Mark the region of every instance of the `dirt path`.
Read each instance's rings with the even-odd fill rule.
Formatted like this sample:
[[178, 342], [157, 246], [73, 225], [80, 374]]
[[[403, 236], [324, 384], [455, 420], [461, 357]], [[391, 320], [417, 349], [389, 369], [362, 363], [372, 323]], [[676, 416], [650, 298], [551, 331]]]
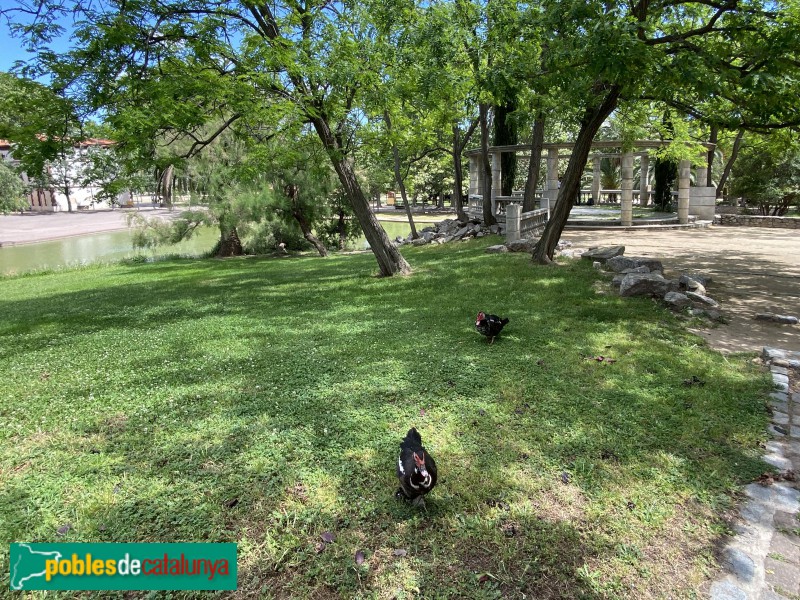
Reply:
[[757, 311], [800, 316], [800, 231], [746, 227], [715, 227], [708, 229], [619, 231], [565, 231], [562, 239], [569, 240], [577, 247], [624, 245], [628, 256], [648, 256], [661, 259], [667, 272], [686, 271], [706, 272], [714, 278], [708, 289], [709, 295], [721, 302], [723, 310], [730, 319], [730, 323], [696, 332], [709, 341], [711, 346], [724, 352], [753, 351], [760, 352], [765, 345], [800, 352], [800, 325], [779, 325], [753, 320]]
[[127, 214], [138, 213], [148, 217], [173, 218], [181, 211], [170, 211], [166, 209], [148, 207], [139, 209], [124, 209], [47, 213], [30, 212], [23, 214], [0, 215], [0, 246], [33, 243], [89, 234], [127, 229]]

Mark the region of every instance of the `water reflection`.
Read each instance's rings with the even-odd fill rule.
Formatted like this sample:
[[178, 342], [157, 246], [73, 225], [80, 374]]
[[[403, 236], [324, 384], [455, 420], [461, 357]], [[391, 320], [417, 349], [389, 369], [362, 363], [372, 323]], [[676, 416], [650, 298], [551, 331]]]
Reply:
[[199, 255], [211, 249], [218, 238], [218, 229], [208, 228], [199, 232], [191, 239], [175, 245], [163, 247], [152, 251], [134, 250], [132, 242], [132, 233], [128, 230], [91, 234], [38, 243], [0, 247], [0, 275], [16, 274], [36, 270], [97, 262], [111, 262], [137, 255], [144, 255], [152, 257], [174, 254], [181, 254], [193, 256]]
[[[44, 242], [0, 247], [0, 275], [9, 275], [44, 269], [100, 262], [111, 262], [138, 255], [153, 257], [175, 254], [198, 256], [210, 250], [217, 241], [219, 233], [217, 228], [205, 228], [189, 240], [176, 245], [159, 248], [153, 251], [134, 250], [132, 242], [132, 232], [128, 230], [90, 234]], [[391, 239], [400, 236], [405, 237], [409, 235], [410, 228], [407, 222], [381, 221], [382, 225]], [[369, 248], [363, 236], [353, 244], [357, 248]], [[418, 222], [418, 228], [423, 228], [433, 222]]]

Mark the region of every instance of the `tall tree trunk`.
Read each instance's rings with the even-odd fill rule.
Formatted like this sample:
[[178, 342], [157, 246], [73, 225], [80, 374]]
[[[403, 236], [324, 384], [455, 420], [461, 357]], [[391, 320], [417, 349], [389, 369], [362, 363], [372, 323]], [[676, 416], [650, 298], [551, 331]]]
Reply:
[[716, 197], [718, 198], [722, 197], [725, 185], [730, 174], [733, 165], [739, 152], [744, 133], [744, 129], [740, 129], [737, 133], [730, 156], [725, 165], [716, 190]]
[[[406, 189], [402, 175], [399, 151], [396, 143], [392, 142], [393, 166], [395, 181], [400, 191], [402, 200], [404, 204], [405, 210], [410, 227], [412, 239], [418, 239], [418, 235], [413, 218], [411, 207], [408, 201]], [[392, 125], [390, 116], [388, 110], [384, 110], [384, 120], [390, 137], [392, 132]]]
[[709, 150], [707, 154], [707, 175], [705, 184], [708, 188], [713, 186], [713, 178], [712, 169], [716, 151], [716, 146], [718, 139], [718, 133], [719, 129], [717, 125], [712, 124], [710, 130], [709, 143], [715, 146]]
[[655, 207], [662, 211], [666, 211], [672, 200], [671, 189], [677, 175], [677, 165], [674, 160], [668, 158], [664, 159], [656, 157], [653, 168], [654, 185], [653, 198], [653, 203]]
[[460, 128], [458, 124], [454, 123], [452, 127], [452, 150], [454, 170], [454, 181], [452, 203], [459, 221], [467, 221], [466, 214], [464, 210], [462, 193], [463, 187], [463, 170], [461, 154]]
[[544, 139], [544, 117], [542, 113], [538, 113], [532, 129], [531, 155], [526, 182], [524, 194], [522, 212], [534, 210], [535, 204], [536, 188], [539, 176]]
[[620, 92], [618, 85], [614, 85], [604, 91], [601, 101], [586, 109], [581, 122], [581, 127], [574, 146], [560, 187], [555, 205], [551, 210], [551, 214], [543, 233], [532, 252], [533, 261], [546, 265], [552, 261], [556, 246], [566, 225], [570, 211], [579, 193], [582, 173], [587, 163], [593, 140], [597, 132], [605, 120], [613, 111], [617, 104]]
[[[509, 101], [494, 107], [494, 138], [493, 145], [497, 146], [514, 145], [518, 144], [518, 134], [516, 126], [509, 115], [517, 108], [513, 101]], [[512, 152], [501, 154], [501, 187], [500, 194], [504, 196], [510, 196], [513, 191], [514, 182], [516, 177], [517, 163], [516, 154]]]
[[344, 154], [326, 119], [315, 115], [311, 120], [323, 145], [327, 152], [342, 185], [345, 194], [350, 204], [377, 261], [382, 276], [403, 275], [411, 273], [411, 268], [398, 249], [393, 244], [373, 213], [365, 196], [359, 185], [351, 162]]
[[337, 230], [339, 237], [339, 250], [341, 251], [345, 250], [347, 241], [346, 216], [343, 208], [340, 208], [338, 212]]
[[479, 106], [481, 137], [481, 167], [484, 173], [482, 190], [481, 191], [483, 198], [483, 221], [484, 225], [489, 226], [497, 223], [492, 211], [491, 201], [492, 181], [492, 167], [489, 158], [488, 104], [482, 103]]
[[326, 257], [328, 254], [327, 250], [317, 237], [313, 234], [311, 226], [308, 220], [302, 210], [299, 201], [299, 187], [293, 184], [285, 185], [284, 192], [290, 201], [291, 211], [292, 216], [298, 224], [305, 239], [312, 244], [322, 257]]
[[164, 170], [161, 174], [159, 182], [159, 189], [161, 198], [164, 204], [171, 210], [173, 205], [172, 200], [172, 194], [174, 178], [174, 166], [170, 164]]
[[462, 138], [460, 128], [457, 122], [452, 125], [453, 138], [452, 139], [452, 150], [455, 178], [453, 200], [453, 206], [456, 212], [458, 220], [463, 222], [468, 220], [468, 218], [464, 209], [463, 182], [464, 170], [463, 172], [462, 154], [465, 147], [469, 141], [478, 125], [478, 119], [471, 122], [469, 127]]
[[216, 256], [220, 258], [225, 257], [240, 256], [244, 254], [243, 249], [236, 227], [227, 228], [220, 224], [221, 236], [220, 244]]

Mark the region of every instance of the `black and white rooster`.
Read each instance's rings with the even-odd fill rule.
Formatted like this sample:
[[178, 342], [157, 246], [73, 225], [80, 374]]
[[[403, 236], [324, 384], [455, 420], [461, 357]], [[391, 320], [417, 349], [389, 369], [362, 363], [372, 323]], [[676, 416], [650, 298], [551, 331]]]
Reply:
[[488, 314], [488, 315], [481, 311], [478, 314], [476, 320], [476, 330], [483, 335], [488, 337], [490, 341], [489, 343], [492, 344], [494, 340], [500, 333], [504, 326], [509, 322], [509, 318], [502, 318], [496, 315]]
[[400, 484], [395, 496], [409, 500], [416, 506], [426, 507], [423, 496], [433, 489], [437, 481], [437, 470], [435, 462], [432, 457], [422, 445], [421, 437], [415, 428], [411, 428], [400, 444], [401, 451], [397, 463], [397, 474]]

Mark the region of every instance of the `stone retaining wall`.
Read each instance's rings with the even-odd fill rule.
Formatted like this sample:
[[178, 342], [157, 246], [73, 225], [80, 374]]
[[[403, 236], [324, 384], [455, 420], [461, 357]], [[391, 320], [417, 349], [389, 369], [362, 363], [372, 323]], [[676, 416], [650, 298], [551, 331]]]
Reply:
[[726, 226], [739, 226], [762, 227], [780, 228], [789, 229], [800, 229], [800, 218], [790, 217], [762, 216], [748, 215], [716, 214], [714, 220], [715, 224]]

